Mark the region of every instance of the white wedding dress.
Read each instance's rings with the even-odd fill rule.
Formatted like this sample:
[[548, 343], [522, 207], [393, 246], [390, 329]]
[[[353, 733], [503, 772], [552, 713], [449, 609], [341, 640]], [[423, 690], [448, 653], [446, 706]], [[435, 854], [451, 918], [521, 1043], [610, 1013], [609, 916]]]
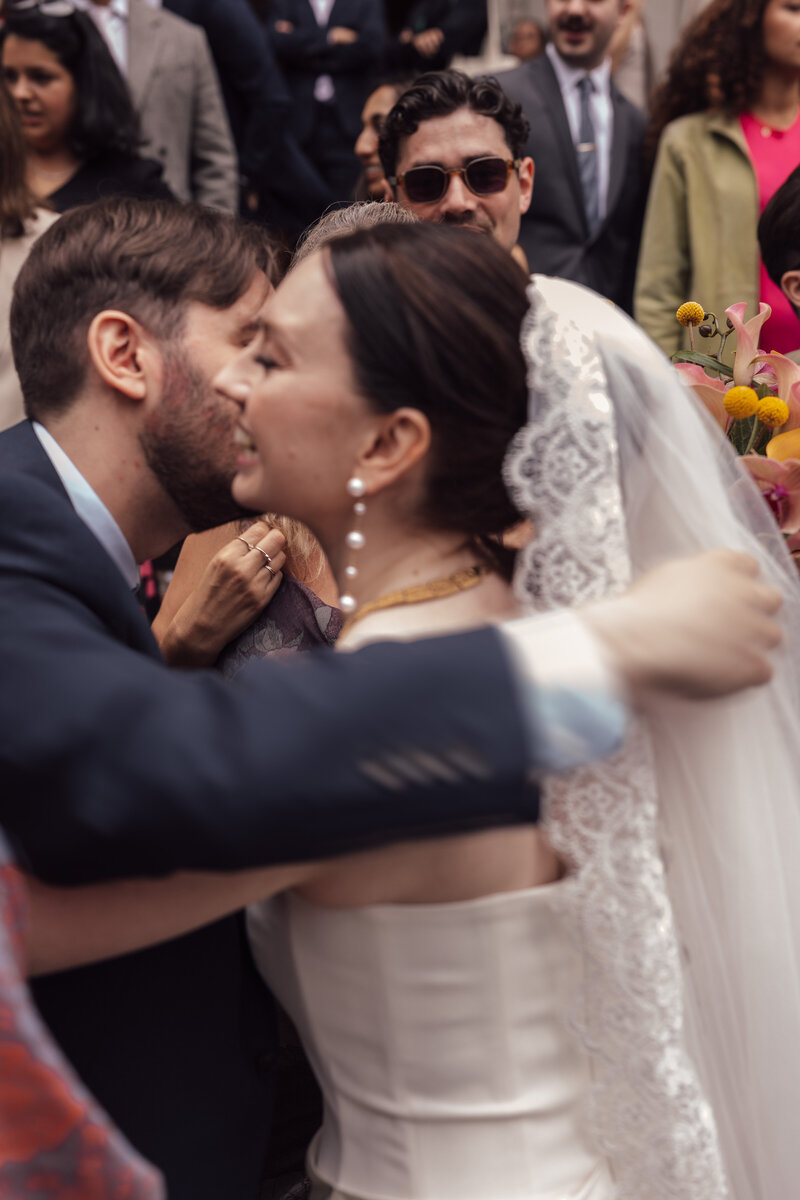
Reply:
[[259, 970], [295, 1023], [324, 1093], [324, 1123], [309, 1152], [309, 1168], [318, 1188], [311, 1196], [365, 1200], [607, 1200], [613, 1194], [606, 1162], [585, 1145], [580, 1126], [590, 1084], [590, 1062], [567, 1027], [566, 1015], [580, 985], [581, 960], [558, 915], [562, 883], [457, 903], [429, 905], [383, 905], [354, 909], [324, 909], [290, 892], [248, 910], [249, 936]]
[[800, 606], [797, 574], [763, 500], [661, 354], [623, 313], [581, 286], [536, 276], [521, 340], [529, 366], [530, 420], [509, 448], [505, 476], [520, 511], [532, 514], [538, 537], [520, 555], [514, 584], [522, 604], [544, 610], [582, 604], [622, 591], [635, 576], [664, 559], [722, 545], [756, 558], [763, 579], [782, 591], [787, 632], [770, 686], [711, 704], [672, 701], [650, 711], [649, 726], [634, 726], [621, 753], [545, 783], [544, 826], [571, 872], [557, 885], [454, 904], [325, 909], [290, 893], [249, 910], [251, 940], [259, 968], [298, 1026], [325, 1096], [325, 1122], [311, 1149], [312, 1200], [786, 1200], [800, 1178], [800, 774], [795, 747], [800, 718]]

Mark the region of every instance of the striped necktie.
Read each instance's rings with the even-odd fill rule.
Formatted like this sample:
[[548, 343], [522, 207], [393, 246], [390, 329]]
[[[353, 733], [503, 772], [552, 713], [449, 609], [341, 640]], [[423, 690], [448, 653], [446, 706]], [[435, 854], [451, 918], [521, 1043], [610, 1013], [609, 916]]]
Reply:
[[598, 165], [595, 132], [590, 110], [590, 99], [594, 87], [589, 75], [584, 75], [577, 84], [580, 94], [580, 111], [579, 140], [576, 148], [578, 168], [583, 193], [585, 213], [590, 234], [594, 235], [600, 223]]

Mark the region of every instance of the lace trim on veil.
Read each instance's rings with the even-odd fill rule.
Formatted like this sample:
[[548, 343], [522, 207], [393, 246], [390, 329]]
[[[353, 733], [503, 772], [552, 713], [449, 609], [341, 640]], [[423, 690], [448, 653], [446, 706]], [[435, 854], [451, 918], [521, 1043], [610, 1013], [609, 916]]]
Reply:
[[[680, 953], [657, 840], [656, 787], [651, 747], [644, 727], [633, 725], [623, 750], [611, 759], [548, 782], [545, 791], [545, 830], [573, 873], [565, 891], [564, 914], [579, 942], [584, 960], [584, 983], [569, 1015], [570, 1024], [592, 1061], [594, 1080], [587, 1113], [588, 1132], [612, 1164], [619, 1200], [717, 1200], [728, 1195], [714, 1118], [683, 1044], [683, 1010]], [[527, 362], [531, 421], [511, 443], [505, 465], [505, 481], [519, 509], [533, 517], [537, 536], [520, 555], [514, 584], [522, 605], [543, 610], [579, 605], [624, 590], [631, 577], [621, 486], [615, 417], [596, 335], [547, 301], [548, 280], [537, 276], [529, 285], [530, 308], [521, 339]]]

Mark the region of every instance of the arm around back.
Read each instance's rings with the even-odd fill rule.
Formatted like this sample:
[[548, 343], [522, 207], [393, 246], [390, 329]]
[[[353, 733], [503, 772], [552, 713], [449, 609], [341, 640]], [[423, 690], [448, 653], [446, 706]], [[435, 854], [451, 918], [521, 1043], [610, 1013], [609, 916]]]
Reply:
[[330, 855], [391, 839], [538, 817], [538, 797], [524, 786], [528, 755], [512, 669], [499, 635], [489, 630], [421, 643], [376, 645], [354, 655], [316, 654], [300, 664], [255, 663], [232, 687], [211, 673], [187, 674], [165, 668], [122, 578], [68, 505], [39, 481], [16, 473], [0, 481], [0, 510], [8, 515], [0, 533], [0, 655], [5, 667], [0, 699], [0, 818], [34, 872], [61, 883], [184, 869], [230, 869]]

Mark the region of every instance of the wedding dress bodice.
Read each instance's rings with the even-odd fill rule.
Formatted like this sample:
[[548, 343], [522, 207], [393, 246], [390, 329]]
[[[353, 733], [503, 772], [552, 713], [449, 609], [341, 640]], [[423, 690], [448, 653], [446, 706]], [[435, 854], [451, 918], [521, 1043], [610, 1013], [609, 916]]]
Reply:
[[322, 1087], [325, 1104], [324, 1126], [312, 1146], [313, 1171], [334, 1189], [363, 1200], [605, 1200], [613, 1194], [605, 1163], [585, 1147], [580, 1132], [582, 1107], [589, 1084], [589, 1064], [567, 1028], [564, 1016], [579, 987], [580, 960], [562, 927], [556, 910], [560, 884], [451, 904], [374, 906], [357, 909], [323, 909], [290, 892], [248, 910], [250, 939], [259, 969], [295, 1022]]

